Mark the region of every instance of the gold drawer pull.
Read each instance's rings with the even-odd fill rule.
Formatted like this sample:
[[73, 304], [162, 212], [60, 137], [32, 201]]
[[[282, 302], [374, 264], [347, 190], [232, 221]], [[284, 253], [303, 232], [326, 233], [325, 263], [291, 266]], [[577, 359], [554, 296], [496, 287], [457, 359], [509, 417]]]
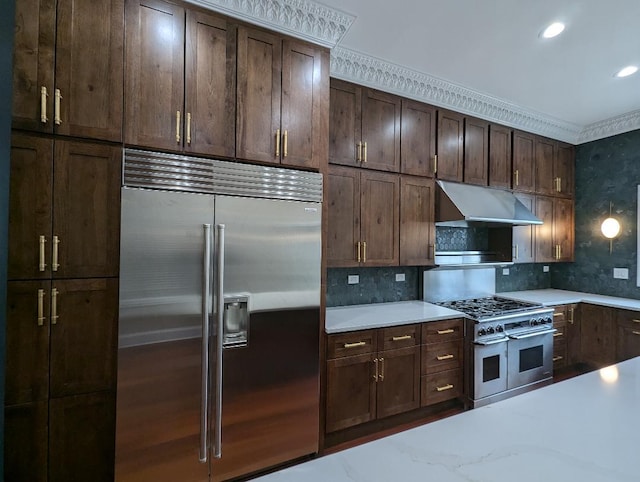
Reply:
[[39, 238], [39, 270], [40, 272], [44, 272], [46, 268], [45, 255], [45, 247], [46, 239], [44, 235], [40, 235]]
[[62, 98], [60, 89], [55, 89], [54, 106], [54, 121], [56, 125], [61, 125], [62, 122], [61, 117], [61, 109], [60, 105], [61, 101]]
[[436, 174], [438, 170], [438, 157], [436, 154], [434, 157], [434, 174]]
[[284, 130], [283, 137], [283, 157], [287, 157], [288, 153], [288, 130]]
[[405, 335], [401, 336], [394, 336], [392, 337], [392, 341], [399, 341], [411, 339], [413, 338], [412, 335]]
[[451, 359], [455, 358], [453, 354], [448, 354], [446, 355], [436, 356], [437, 360], [440, 361]]
[[358, 341], [360, 342], [350, 343], [346, 343], [344, 344], [344, 348], [351, 348], [356, 347], [363, 346], [367, 345], [365, 341]]
[[276, 131], [275, 138], [276, 142], [275, 153], [275, 157], [280, 157], [280, 131], [279, 127]]
[[639, 331], [635, 331], [635, 330], [631, 332], [635, 335], [640, 335], [640, 332]]
[[47, 96], [48, 98], [47, 88], [43, 86], [41, 86], [41, 123], [45, 124], [48, 122], [47, 111]]
[[563, 356], [556, 356], [554, 357], [553, 358], [554, 363], [556, 361], [562, 360], [563, 358]]
[[553, 334], [554, 339], [556, 337], [562, 336], [563, 334], [563, 332], [557, 332]]
[[357, 162], [361, 162], [362, 154], [362, 143], [360, 140], [357, 145], [357, 151], [356, 160]]
[[367, 161], [367, 142], [364, 142], [363, 145], [363, 158], [362, 162], [366, 163]]
[[39, 326], [43, 326], [45, 320], [44, 313], [44, 295], [45, 297], [44, 289], [38, 289], [38, 294], [37, 317], [37, 325]]
[[365, 263], [366, 263], [367, 259], [367, 254], [366, 248], [367, 250], [367, 245], [366, 241], [363, 241], [362, 244], [362, 262]]
[[59, 317], [57, 311], [57, 299], [58, 291], [55, 287], [51, 291], [51, 317], [50, 315], [51, 323], [52, 325], [56, 325], [58, 321]]
[[440, 392], [452, 389], [454, 388], [454, 385], [450, 384], [447, 384], [447, 385], [440, 387], [436, 387], [436, 391]]
[[379, 360], [381, 364], [381, 368], [379, 376], [379, 381], [384, 381], [384, 358], [380, 358]]
[[53, 244], [52, 265], [52, 269], [53, 271], [57, 271], [60, 266], [59, 261], [58, 263], [59, 253], [59, 247], [60, 241], [58, 237], [59, 236], [53, 236]]
[[440, 335], [450, 334], [455, 332], [455, 330], [453, 329], [447, 329], [443, 330], [437, 330], [437, 334]]
[[375, 373], [373, 377], [374, 381], [378, 381], [379, 372], [378, 371], [378, 360], [376, 357], [373, 361], [375, 365]]
[[558, 316], [562, 316], [565, 314], [561, 312], [559, 313], [554, 313], [553, 315], [554, 317]]
[[635, 323], [640, 323], [640, 319], [633, 319], [631, 320]]
[[178, 143], [179, 144], [181, 140], [180, 129], [181, 115], [181, 111], [177, 110], [179, 111], [176, 111], [176, 130], [175, 135], [176, 143]]
[[187, 144], [187, 145], [191, 145], [191, 119], [192, 115], [189, 111], [186, 116], [187, 117], [186, 134], [187, 140], [186, 138]]

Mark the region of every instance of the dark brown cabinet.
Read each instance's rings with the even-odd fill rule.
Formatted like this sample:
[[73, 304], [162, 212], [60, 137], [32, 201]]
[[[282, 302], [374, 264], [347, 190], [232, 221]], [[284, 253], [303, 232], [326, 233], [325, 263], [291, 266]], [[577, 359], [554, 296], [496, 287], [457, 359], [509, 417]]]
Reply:
[[435, 184], [433, 180], [420, 177], [400, 176], [400, 229], [399, 233], [400, 247], [399, 253], [401, 266], [425, 266], [434, 264], [435, 238], [434, 211]]
[[602, 367], [616, 362], [616, 343], [615, 310], [607, 307], [599, 306], [586, 303], [581, 303], [579, 308], [580, 326], [581, 356], [582, 361], [594, 367]]
[[536, 196], [536, 204], [535, 215], [543, 221], [543, 225], [535, 226], [536, 262], [560, 262], [573, 261], [574, 255], [574, 206], [572, 200], [540, 196]]
[[640, 356], [640, 313], [626, 310], [616, 310], [617, 338], [617, 361], [621, 361]]
[[581, 362], [581, 336], [579, 318], [576, 313], [577, 307], [576, 303], [575, 304], [559, 305], [554, 307], [554, 322], [553, 326], [558, 330], [554, 334], [554, 351], [553, 360], [554, 370], [558, 370]]
[[395, 172], [400, 171], [400, 133], [401, 99], [393, 95], [359, 86], [335, 79], [331, 80], [329, 139], [329, 163], [363, 167], [370, 169]]
[[440, 109], [438, 113], [437, 142], [437, 152], [436, 175], [438, 179], [462, 182], [463, 178], [464, 127], [464, 116], [454, 112]]
[[574, 193], [574, 169], [575, 155], [573, 146], [545, 138], [537, 137], [535, 146], [536, 158], [536, 191], [541, 194], [572, 198]]
[[513, 131], [513, 189], [517, 191], [530, 192], [535, 192], [535, 135], [517, 131]]
[[473, 184], [485, 186], [488, 185], [489, 163], [489, 123], [482, 120], [470, 117], [466, 117], [464, 121], [464, 183]]
[[534, 145], [535, 167], [535, 186], [537, 194], [552, 195], [556, 192], [555, 179], [553, 176], [556, 145], [556, 141], [536, 136]]
[[554, 186], [556, 189], [556, 195], [571, 198], [574, 196], [575, 148], [571, 145], [557, 142], [554, 163]]
[[401, 119], [400, 140], [401, 173], [427, 177], [434, 177], [436, 146], [436, 126], [437, 120], [435, 107], [422, 103], [402, 98], [402, 112]]
[[398, 240], [399, 224], [399, 204], [400, 184], [398, 175], [334, 166], [330, 166], [328, 179], [329, 187], [328, 211], [327, 264], [332, 267], [345, 266], [383, 266], [398, 265], [399, 257], [399, 244]]
[[491, 124], [489, 127], [489, 185], [492, 187], [498, 187], [510, 189], [512, 184], [512, 133], [511, 129], [500, 125]]
[[123, 0], [96, 2], [88, 0], [22, 0], [16, 3], [16, 23], [14, 49], [13, 88], [13, 128], [114, 141], [122, 140], [124, 7]]
[[5, 418], [4, 429], [4, 480], [20, 482], [48, 482], [48, 464], [49, 456], [48, 445], [49, 441], [48, 420], [49, 416], [47, 401], [36, 402], [6, 407], [4, 414]]
[[301, 167], [318, 169], [326, 155], [326, 127], [322, 110], [325, 106], [327, 97], [328, 61], [326, 52], [314, 46], [263, 31], [240, 27], [238, 33], [236, 154], [238, 158]]
[[[535, 260], [535, 238], [536, 227], [532, 225], [526, 226], [514, 226], [512, 231], [513, 239], [513, 258], [514, 263], [533, 263]], [[515, 197], [521, 202], [532, 212], [536, 212], [535, 195], [515, 192]]]

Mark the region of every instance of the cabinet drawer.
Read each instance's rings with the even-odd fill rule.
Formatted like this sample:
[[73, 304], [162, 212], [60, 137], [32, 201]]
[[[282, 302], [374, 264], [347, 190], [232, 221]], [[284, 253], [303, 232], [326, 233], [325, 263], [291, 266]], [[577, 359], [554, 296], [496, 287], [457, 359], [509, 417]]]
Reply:
[[554, 326], [556, 322], [566, 322], [567, 316], [567, 306], [565, 305], [561, 305], [559, 306], [555, 306], [554, 308], [554, 312], [553, 316], [554, 324]]
[[376, 330], [364, 330], [360, 331], [330, 335], [328, 336], [327, 351], [327, 359], [370, 353], [376, 350]]
[[458, 369], [462, 367], [462, 340], [426, 345], [422, 345], [422, 375], [427, 375], [449, 370]]
[[559, 322], [556, 320], [554, 320], [553, 326], [557, 331], [553, 335], [554, 345], [561, 343], [566, 343], [566, 331], [567, 327], [565, 322]]
[[418, 345], [420, 340], [420, 324], [415, 324], [413, 325], [406, 325], [383, 328], [380, 332], [381, 340], [378, 342], [382, 350], [386, 350]]
[[425, 323], [422, 328], [422, 344], [440, 343], [463, 338], [463, 319], [458, 318], [449, 320]]
[[640, 331], [640, 312], [625, 310], [617, 310], [617, 321], [618, 325], [627, 328], [634, 329]]
[[554, 343], [553, 356], [553, 366], [554, 370], [565, 367], [567, 364], [567, 349], [566, 344], [562, 344]]
[[462, 369], [456, 369], [422, 377], [421, 382], [421, 407], [456, 398], [462, 395]]

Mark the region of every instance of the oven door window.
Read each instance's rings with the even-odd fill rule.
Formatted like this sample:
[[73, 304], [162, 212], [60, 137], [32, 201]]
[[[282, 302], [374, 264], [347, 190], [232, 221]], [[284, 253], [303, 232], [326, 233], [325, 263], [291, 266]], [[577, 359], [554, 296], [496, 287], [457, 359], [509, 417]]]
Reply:
[[483, 366], [482, 371], [483, 383], [485, 383], [494, 380], [499, 379], [501, 375], [501, 357], [498, 353], [497, 355], [489, 356], [482, 359], [482, 364]]
[[529, 348], [521, 349], [519, 353], [519, 373], [538, 368], [543, 367], [544, 363], [544, 350], [542, 345], [538, 345]]

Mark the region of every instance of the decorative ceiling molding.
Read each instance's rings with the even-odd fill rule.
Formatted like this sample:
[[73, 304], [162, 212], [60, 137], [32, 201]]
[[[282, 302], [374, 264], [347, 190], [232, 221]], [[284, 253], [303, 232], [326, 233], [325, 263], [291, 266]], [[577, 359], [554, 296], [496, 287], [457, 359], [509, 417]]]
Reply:
[[311, 0], [186, 0], [190, 3], [223, 13], [236, 18], [309, 41], [332, 49], [344, 36], [355, 20], [355, 16], [326, 6]]
[[640, 129], [640, 110], [636, 110], [631, 112], [617, 116], [587, 125], [581, 132], [578, 139], [578, 144], [584, 143], [638, 129]]

